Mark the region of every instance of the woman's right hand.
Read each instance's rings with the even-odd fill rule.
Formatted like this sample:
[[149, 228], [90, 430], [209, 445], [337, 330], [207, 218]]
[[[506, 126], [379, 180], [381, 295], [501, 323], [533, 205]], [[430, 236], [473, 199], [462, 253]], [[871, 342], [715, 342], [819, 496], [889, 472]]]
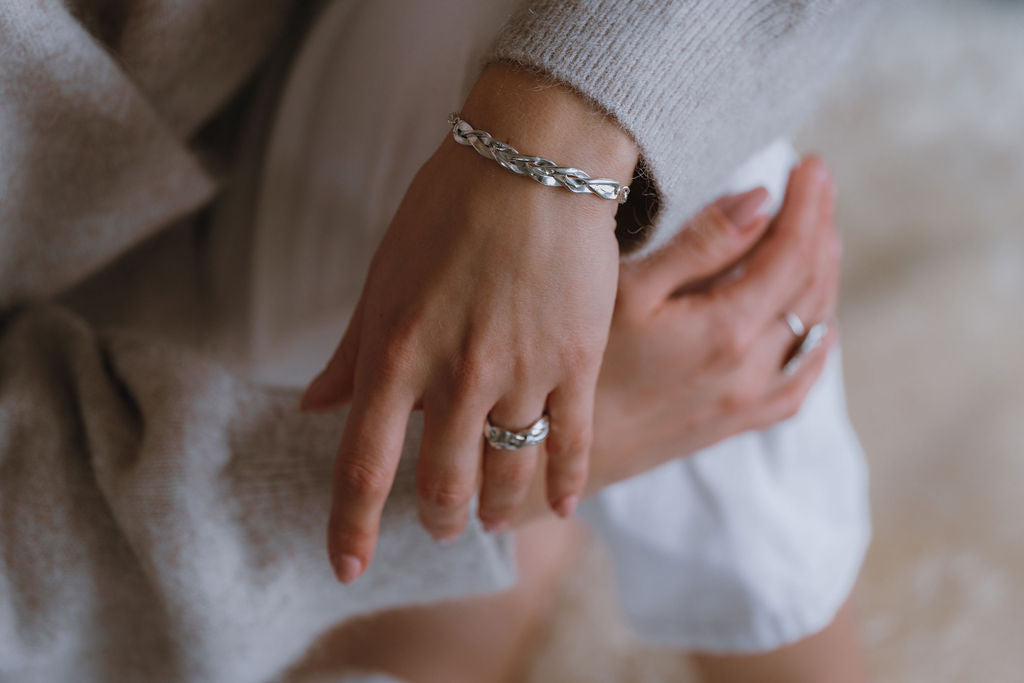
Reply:
[[781, 316], [787, 311], [795, 312], [808, 327], [823, 321], [833, 322], [838, 294], [841, 244], [833, 222], [834, 184], [822, 161], [810, 156], [793, 169], [782, 209], [773, 220], [756, 212], [768, 197], [763, 189], [722, 199], [705, 209], [670, 245], [645, 261], [622, 265], [613, 322], [597, 387], [590, 492], [745, 431], [763, 429], [796, 414], [819, 375], [838, 334], [832, 324], [824, 341], [806, 356], [795, 372], [786, 375], [781, 368], [798, 341]]

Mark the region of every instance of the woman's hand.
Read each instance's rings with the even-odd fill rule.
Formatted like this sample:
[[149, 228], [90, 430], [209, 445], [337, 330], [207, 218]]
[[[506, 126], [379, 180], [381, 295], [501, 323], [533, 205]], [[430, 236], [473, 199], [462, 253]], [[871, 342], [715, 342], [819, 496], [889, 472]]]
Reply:
[[[352, 404], [335, 467], [333, 502], [328, 532], [329, 553], [338, 578], [346, 583], [360, 576], [372, 558], [381, 511], [393, 481], [411, 410], [420, 405], [424, 412], [424, 429], [417, 478], [421, 521], [440, 542], [455, 538], [466, 525], [470, 500], [480, 491], [480, 517], [490, 528], [512, 521], [527, 493], [540, 457], [535, 447], [518, 450], [513, 457], [486, 457], [482, 433], [485, 419], [512, 430], [524, 429], [547, 411], [552, 428], [545, 444], [547, 503], [563, 516], [571, 514], [586, 482], [595, 387], [613, 310], [618, 268], [614, 202], [543, 186], [506, 170], [448, 138], [413, 180], [373, 260], [357, 310], [333, 358], [307, 390], [303, 407], [323, 410], [351, 400]], [[638, 155], [635, 146], [616, 124], [592, 110], [579, 96], [526, 72], [497, 64], [484, 73], [461, 112], [466, 120], [527, 154], [537, 154], [628, 185]]]
[[[762, 189], [721, 199], [701, 212], [668, 246], [646, 260], [622, 265], [614, 317], [597, 388], [594, 433], [588, 494], [745, 431], [767, 428], [796, 414], [822, 370], [828, 352], [838, 338], [835, 327], [790, 375], [781, 370], [799, 343], [781, 317], [784, 311], [794, 312], [808, 325], [834, 320], [840, 273], [840, 238], [832, 222], [833, 192], [832, 178], [820, 160], [810, 157], [793, 170], [783, 208], [773, 221], [757, 212], [769, 195]], [[545, 512], [536, 482], [521, 518], [531, 518]]]
[[613, 323], [599, 381], [595, 414], [592, 490], [647, 470], [741, 432], [766, 428], [795, 414], [822, 370], [828, 352], [838, 337], [833, 324], [823, 342], [789, 375], [781, 370], [798, 342], [781, 316], [786, 310], [797, 314], [808, 326], [834, 319], [839, 286], [841, 241], [833, 223], [833, 182], [821, 160], [808, 157], [792, 172], [784, 206], [765, 232], [767, 217], [752, 217], [752, 210], [768, 198], [763, 189], [723, 199], [703, 211], [669, 246], [641, 263], [623, 265]]

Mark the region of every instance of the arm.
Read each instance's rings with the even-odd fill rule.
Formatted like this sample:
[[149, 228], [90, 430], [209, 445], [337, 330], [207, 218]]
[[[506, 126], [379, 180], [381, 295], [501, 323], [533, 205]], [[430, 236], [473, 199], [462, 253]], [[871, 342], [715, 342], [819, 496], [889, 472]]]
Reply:
[[[583, 202], [542, 195], [546, 189], [454, 153], [446, 142], [418, 175], [375, 257], [357, 311], [337, 351], [306, 394], [308, 408], [325, 409], [352, 401], [353, 410], [338, 452], [328, 549], [341, 580], [353, 581], [372, 560], [378, 514], [397, 463], [397, 446], [410, 410], [422, 404], [428, 418], [419, 479], [420, 519], [439, 540], [455, 537], [466, 522], [468, 505], [482, 477], [482, 518], [499, 527], [516, 515], [539, 457], [526, 452], [515, 467], [492, 468], [479, 434], [484, 418], [516, 429], [531, 423], [547, 408], [553, 422], [547, 464], [549, 505], [568, 515], [584, 486], [592, 420], [593, 390], [611, 311], [615, 256], [600, 231], [608, 216]], [[507, 140], [570, 141], [567, 150], [586, 150], [589, 139], [623, 150], [634, 140], [653, 174], [659, 207], [654, 234], [641, 235], [641, 256], [654, 250], [701, 205], [733, 166], [797, 120], [840, 49], [865, 5], [826, 0], [780, 3], [752, 0], [723, 3], [634, 2], [623, 16], [621, 3], [587, 0], [575, 3], [529, 2], [501, 32], [490, 60], [516, 63], [526, 73], [488, 68], [463, 111], [482, 114], [473, 124]], [[578, 136], [570, 111], [588, 112], [584, 118], [613, 121], [611, 142], [603, 135]], [[561, 93], [572, 106], [559, 112], [532, 105], [547, 92]], [[523, 90], [509, 89], [497, 74], [535, 83]], [[634, 159], [635, 149], [620, 158], [623, 169]], [[520, 146], [523, 152], [554, 156], [552, 152]], [[487, 115], [509, 128], [496, 131]], [[500, 106], [475, 108], [479, 102], [497, 102]]]

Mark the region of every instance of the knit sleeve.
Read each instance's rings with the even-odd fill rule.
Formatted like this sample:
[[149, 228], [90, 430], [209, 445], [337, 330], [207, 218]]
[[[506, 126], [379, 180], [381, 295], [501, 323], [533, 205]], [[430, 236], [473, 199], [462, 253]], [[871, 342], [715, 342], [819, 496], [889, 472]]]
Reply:
[[213, 181], [184, 147], [116, 61], [58, 0], [0, 2], [0, 309], [31, 299], [51, 296], [87, 276], [171, 222], [209, 200], [215, 189]]
[[416, 425], [383, 517], [376, 559], [365, 575], [348, 587], [335, 582], [327, 561], [325, 543], [332, 455], [344, 423], [344, 415], [299, 415], [296, 392], [271, 390], [238, 379], [185, 351], [133, 332], [96, 333], [75, 316], [56, 307], [34, 307], [0, 318], [0, 680], [105, 681], [109, 680], [254, 682], [272, 680], [326, 629], [349, 616], [382, 608], [500, 589], [510, 585], [514, 566], [504, 540], [486, 533], [475, 523], [450, 547], [437, 546], [417, 522], [413, 484]]
[[699, 208], [711, 201], [727, 174], [768, 143], [794, 130], [810, 110], [874, 11], [875, 0], [638, 0], [626, 4], [618, 0], [530, 0], [510, 19], [489, 51], [488, 61], [510, 61], [548, 74], [570, 86], [615, 117], [640, 145], [643, 169], [650, 177], [655, 207], [648, 225], [625, 246], [639, 257], [656, 250]]

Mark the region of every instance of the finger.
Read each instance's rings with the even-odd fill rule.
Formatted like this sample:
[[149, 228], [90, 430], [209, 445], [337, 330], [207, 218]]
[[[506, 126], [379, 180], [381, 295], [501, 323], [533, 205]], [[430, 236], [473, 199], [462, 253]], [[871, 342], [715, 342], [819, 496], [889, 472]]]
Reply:
[[483, 446], [483, 426], [486, 415], [485, 404], [428, 397], [424, 407], [424, 429], [416, 478], [420, 521], [433, 538], [443, 544], [451, 543], [462, 533], [468, 521], [470, 503], [477, 490]]
[[803, 362], [814, 345], [823, 342], [820, 338], [822, 325], [830, 326], [834, 323], [839, 274], [835, 269], [820, 274], [813, 287], [806, 293], [801, 301], [793, 305], [789, 311], [798, 317], [803, 324], [804, 332], [800, 335], [795, 335], [784, 318], [780, 317], [782, 324], [776, 327], [784, 341], [779, 342], [785, 350], [780, 356], [785, 375], [791, 373], [796, 365]]
[[[784, 312], [794, 313], [799, 318], [808, 334], [817, 324], [834, 320], [837, 305], [841, 272], [841, 242], [837, 231], [829, 225], [822, 236], [809, 285], [796, 299], [788, 304]], [[798, 338], [794, 338], [784, 359], [784, 366], [803, 346], [805, 334]], [[822, 202], [822, 220], [829, 220], [828, 198]], [[790, 332], [788, 324], [784, 324], [780, 327]]]
[[798, 414], [811, 390], [817, 382], [825, 367], [829, 354], [838, 341], [838, 330], [832, 325], [828, 333], [820, 345], [807, 355], [797, 370], [791, 375], [780, 375], [780, 382], [765, 398], [758, 406], [756, 415], [753, 416], [752, 422], [754, 429], [766, 429], [780, 422], [793, 418]]
[[812, 272], [820, 236], [828, 226], [822, 223], [819, 203], [830, 184], [828, 171], [820, 160], [811, 156], [795, 168], [791, 175], [785, 201], [768, 234], [747, 259], [743, 276], [708, 293], [726, 310], [746, 320], [757, 323], [758, 328], [775, 317], [784, 306], [805, 287]]
[[349, 402], [353, 393], [355, 370], [363, 319], [363, 298], [361, 297], [354, 311], [344, 335], [324, 370], [314, 378], [304, 392], [300, 402], [300, 411], [322, 411], [337, 408]]
[[[485, 445], [483, 464], [483, 480], [480, 499], [479, 517], [487, 530], [500, 533], [510, 526], [528, 493], [539, 460], [539, 447], [532, 446], [514, 450], [501, 450]], [[489, 419], [493, 425], [512, 431], [522, 431], [537, 421], [545, 412], [546, 395], [532, 397], [520, 396], [502, 398], [491, 411]]]
[[766, 189], [759, 187], [744, 193], [725, 197], [704, 209], [688, 223], [670, 243], [647, 259], [626, 267], [633, 285], [644, 290], [641, 296], [659, 303], [668, 295], [684, 287], [699, 287], [699, 282], [715, 277], [730, 269], [762, 236], [768, 225], [768, 217], [760, 211], [770, 196]]
[[587, 480], [590, 447], [592, 438], [593, 408], [596, 380], [577, 378], [559, 386], [548, 396], [548, 411], [551, 425], [549, 435], [544, 445], [547, 460], [546, 469], [546, 487], [548, 501], [554, 511], [562, 517], [571, 517], [580, 500]]
[[413, 400], [413, 396], [384, 384], [371, 393], [357, 393], [348, 417], [334, 469], [332, 506], [328, 528], [328, 553], [337, 577], [344, 583], [350, 583], [363, 573], [372, 559], [378, 534], [381, 512], [391, 488], [401, 453]]

